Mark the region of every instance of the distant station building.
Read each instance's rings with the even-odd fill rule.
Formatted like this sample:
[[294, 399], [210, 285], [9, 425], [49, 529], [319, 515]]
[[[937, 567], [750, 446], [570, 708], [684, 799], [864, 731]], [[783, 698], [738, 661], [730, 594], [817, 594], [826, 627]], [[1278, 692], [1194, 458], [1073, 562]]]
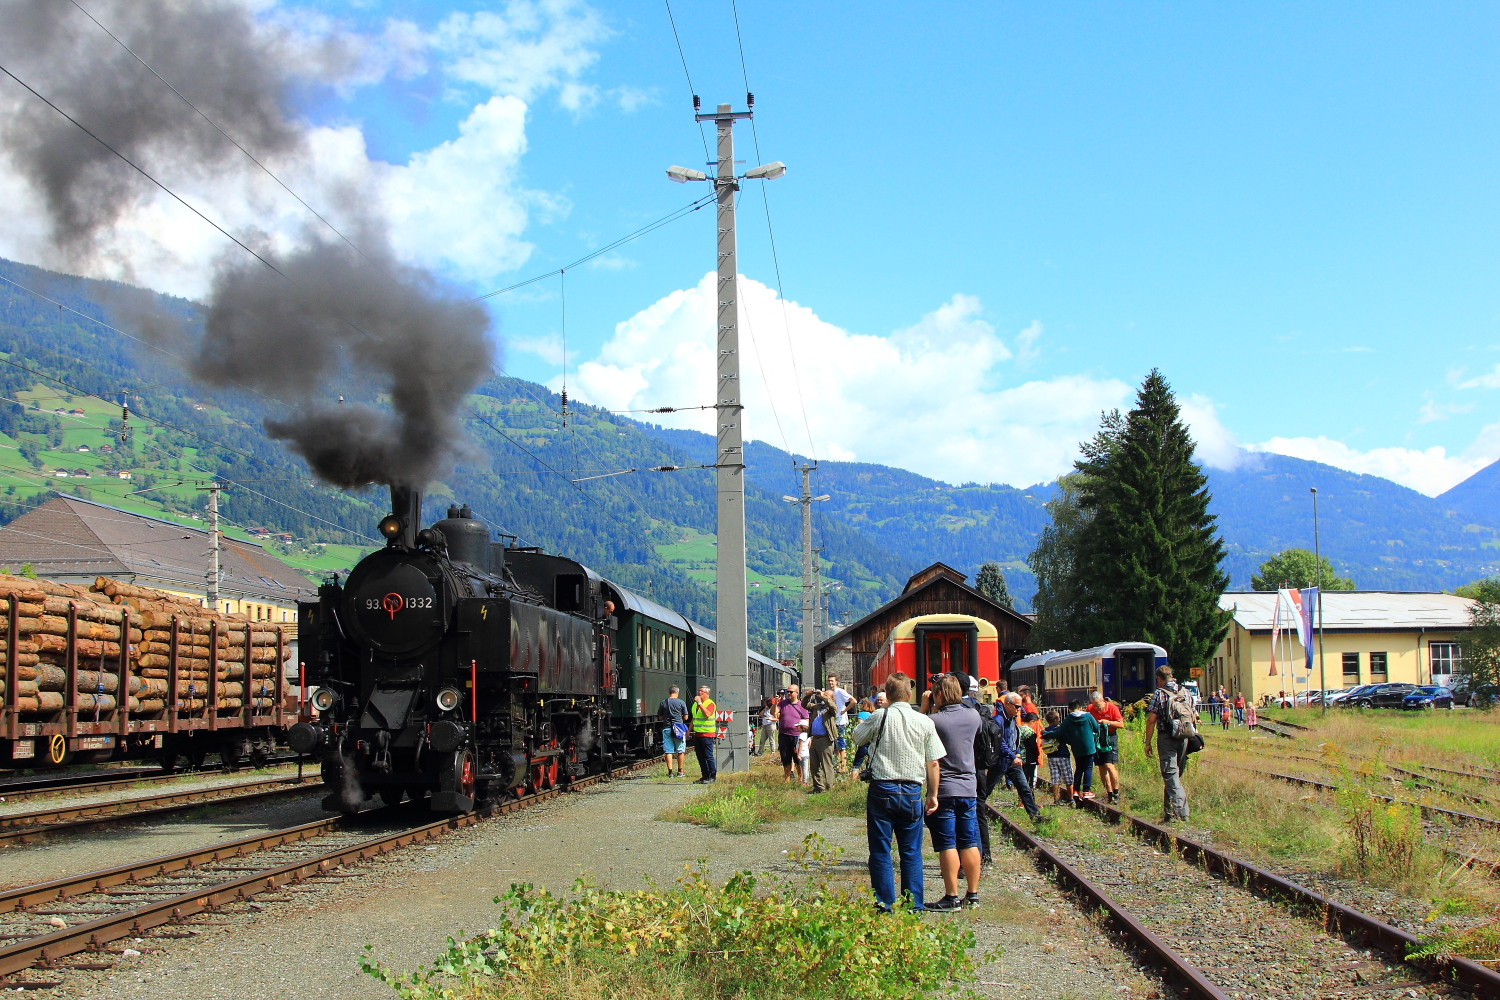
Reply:
[[814, 662], [819, 683], [831, 673], [847, 685], [852, 678], [852, 690], [862, 696], [868, 693], [871, 666], [882, 645], [896, 626], [910, 619], [928, 615], [945, 614], [969, 615], [990, 622], [998, 630], [1002, 668], [1025, 654], [1032, 623], [1026, 616], [997, 604], [967, 584], [967, 575], [939, 562], [911, 576], [900, 596], [826, 639], [815, 647]]
[[1472, 600], [1448, 594], [1371, 591], [1330, 591], [1323, 593], [1321, 658], [1317, 631], [1312, 635], [1312, 670], [1307, 672], [1305, 651], [1284, 609], [1275, 670], [1272, 674], [1272, 641], [1276, 596], [1273, 592], [1225, 592], [1219, 606], [1233, 613], [1233, 624], [1199, 682], [1205, 696], [1220, 687], [1254, 700], [1284, 692], [1289, 696], [1323, 689], [1347, 689], [1361, 684], [1396, 682], [1422, 684], [1447, 683], [1454, 674], [1462, 672], [1463, 637], [1469, 626]]
[[[55, 496], [0, 529], [0, 568], [13, 573], [29, 564], [38, 577], [88, 586], [104, 576], [178, 595], [186, 601], [206, 606], [211, 543], [210, 532], [68, 496]], [[221, 536], [219, 612], [245, 615], [251, 620], [279, 625], [295, 640], [298, 602], [314, 600], [317, 586], [258, 545]]]

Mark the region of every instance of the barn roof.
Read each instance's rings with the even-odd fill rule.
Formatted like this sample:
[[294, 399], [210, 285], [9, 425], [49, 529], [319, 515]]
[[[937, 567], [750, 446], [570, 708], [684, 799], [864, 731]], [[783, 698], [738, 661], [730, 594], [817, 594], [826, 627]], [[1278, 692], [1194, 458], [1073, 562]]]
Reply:
[[[27, 563], [43, 578], [79, 578], [89, 581], [100, 575], [201, 594], [206, 588], [211, 542], [207, 531], [68, 496], [55, 496], [0, 529], [0, 564], [13, 569]], [[220, 535], [221, 594], [280, 603], [313, 599], [316, 585], [260, 546]]]
[[876, 609], [857, 621], [847, 626], [816, 645], [815, 652], [840, 644], [873, 620], [887, 613], [893, 606], [916, 600], [927, 590], [945, 583], [958, 588], [974, 599], [987, 605], [1003, 617], [1007, 616], [1029, 631], [1034, 622], [1025, 616], [993, 601], [966, 583], [967, 576], [939, 561], [909, 578], [900, 596]]

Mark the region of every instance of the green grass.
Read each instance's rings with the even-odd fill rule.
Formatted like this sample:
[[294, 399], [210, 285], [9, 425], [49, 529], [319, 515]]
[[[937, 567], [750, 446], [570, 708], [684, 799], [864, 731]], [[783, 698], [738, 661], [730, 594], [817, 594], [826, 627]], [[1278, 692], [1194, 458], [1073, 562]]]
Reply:
[[798, 781], [789, 785], [783, 779], [781, 768], [773, 762], [755, 761], [747, 773], [721, 774], [717, 782], [702, 793], [661, 813], [658, 819], [711, 827], [733, 835], [769, 832], [781, 821], [821, 819], [832, 816], [854, 817], [863, 815], [866, 785], [848, 776], [843, 777], [827, 792], [812, 794]]
[[1354, 753], [1373, 754], [1383, 747], [1387, 750], [1386, 758], [1393, 763], [1418, 762], [1451, 768], [1461, 761], [1500, 769], [1500, 710], [1466, 711], [1407, 712], [1396, 710], [1358, 710], [1331, 708], [1325, 713], [1315, 708], [1273, 711], [1267, 716], [1272, 720], [1282, 719], [1311, 728], [1312, 732], [1300, 735], [1298, 743], [1331, 742]]

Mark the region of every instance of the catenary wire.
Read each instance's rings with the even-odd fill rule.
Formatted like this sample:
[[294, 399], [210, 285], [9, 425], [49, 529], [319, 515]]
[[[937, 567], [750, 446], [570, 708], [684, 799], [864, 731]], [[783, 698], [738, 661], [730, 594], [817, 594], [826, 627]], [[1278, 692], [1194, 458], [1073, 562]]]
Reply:
[[[676, 26], [669, 0], [664, 0], [669, 21], [690, 93], [696, 101], [698, 95], [692, 83], [683, 48]], [[706, 163], [710, 157], [705, 135], [701, 121], [698, 125]]]

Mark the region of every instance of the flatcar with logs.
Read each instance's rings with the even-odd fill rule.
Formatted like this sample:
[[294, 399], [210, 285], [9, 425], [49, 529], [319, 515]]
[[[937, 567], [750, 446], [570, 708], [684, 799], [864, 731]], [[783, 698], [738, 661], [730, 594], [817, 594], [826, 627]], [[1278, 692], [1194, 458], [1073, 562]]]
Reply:
[[0, 766], [28, 769], [128, 759], [156, 759], [168, 771], [184, 763], [196, 766], [215, 753], [229, 769], [270, 756], [281, 731], [296, 719], [286, 675], [291, 647], [282, 628], [188, 603], [180, 596], [99, 576], [91, 587], [21, 576], [0, 575], [0, 648], [4, 655], [3, 709], [0, 713]]
[[490, 528], [466, 506], [451, 506], [446, 517], [423, 529], [419, 491], [392, 488], [392, 512], [378, 526], [388, 544], [356, 565], [342, 582], [335, 579], [320, 588], [317, 601], [298, 606], [303, 681], [313, 690], [308, 716], [287, 732], [293, 750], [318, 755], [328, 792], [325, 807], [354, 813], [377, 799], [389, 804], [424, 799], [435, 812], [462, 813], [499, 800], [557, 786], [659, 752], [657, 707], [673, 684], [686, 692], [717, 677], [713, 634], [681, 615], [608, 580], [573, 559], [491, 540]]

